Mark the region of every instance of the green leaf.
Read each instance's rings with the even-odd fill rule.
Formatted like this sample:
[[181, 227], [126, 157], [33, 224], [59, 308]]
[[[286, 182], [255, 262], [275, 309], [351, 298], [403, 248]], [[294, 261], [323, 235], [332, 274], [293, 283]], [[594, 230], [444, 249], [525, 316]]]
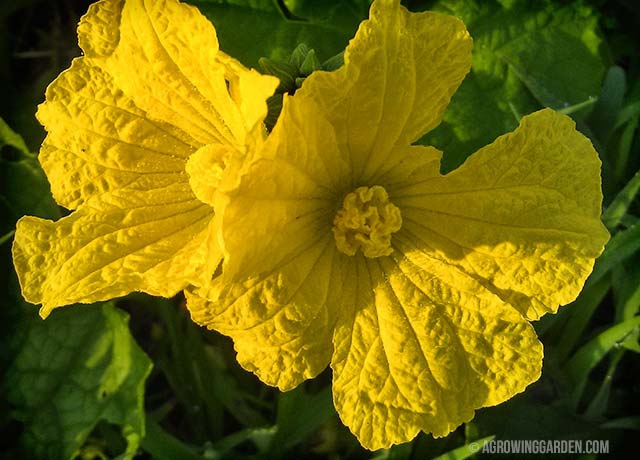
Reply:
[[621, 429], [636, 430], [640, 430], [640, 416], [630, 416], [616, 419], [608, 421], [602, 424], [602, 428], [609, 429]]
[[277, 11], [278, 7], [276, 1], [270, 0], [198, 0], [202, 3], [216, 4], [247, 8], [255, 10], [264, 11]]
[[613, 160], [615, 178], [618, 180], [626, 176], [633, 143], [638, 127], [640, 124], [640, 114], [636, 114], [631, 118], [620, 136], [617, 147], [616, 156]]
[[156, 460], [201, 460], [203, 459], [196, 451], [168, 433], [154, 420], [150, 417], [146, 417], [145, 436], [142, 442], [142, 448], [151, 455]]
[[620, 265], [614, 269], [612, 279], [614, 299], [615, 301], [615, 322], [618, 322], [629, 319], [636, 315], [640, 310], [640, 263], [639, 265], [640, 257], [636, 256], [628, 264]]
[[608, 71], [605, 77], [599, 99], [594, 109], [589, 118], [589, 123], [597, 138], [604, 145], [613, 131], [623, 103], [624, 95], [626, 91], [626, 75], [623, 69], [617, 66], [613, 66]]
[[49, 184], [38, 162], [33, 157], [17, 161], [10, 161], [0, 160], [0, 213], [3, 217], [0, 228], [2, 233], [13, 230], [15, 222], [21, 217], [26, 214], [34, 215], [39, 217], [56, 219], [60, 216], [60, 210], [51, 195]]
[[327, 387], [315, 395], [306, 393], [302, 385], [293, 390], [279, 395], [276, 425], [277, 431], [271, 442], [271, 450], [277, 452], [283, 452], [302, 441], [308, 436], [319, 429], [335, 412], [332, 401], [331, 387]]
[[483, 409], [477, 412], [473, 422], [479, 427], [481, 435], [495, 434], [497, 439], [592, 439], [597, 438], [598, 425], [594, 423], [576, 415], [572, 410], [550, 397], [557, 393], [557, 385], [546, 379], [543, 372], [543, 378], [530, 387], [523, 393], [497, 406]]
[[15, 416], [24, 423], [23, 446], [27, 458], [61, 460], [73, 458], [100, 419], [120, 426], [128, 445], [124, 458], [132, 458], [144, 436], [145, 419], [143, 405], [144, 384], [152, 366], [148, 358], [131, 337], [128, 327], [128, 315], [109, 304], [84, 308], [69, 308], [54, 312], [47, 321], [39, 321], [31, 325], [5, 378], [9, 402], [14, 406]]
[[333, 17], [340, 17], [355, 11], [362, 12], [367, 10], [371, 0], [283, 0], [284, 4], [290, 13], [296, 17], [303, 18], [310, 20], [321, 20]]
[[575, 388], [572, 395], [573, 408], [577, 406], [584, 390], [590, 372], [607, 354], [610, 350], [621, 343], [632, 333], [637, 329], [640, 324], [640, 316], [635, 317], [615, 325], [604, 331], [580, 348], [566, 365], [566, 370], [569, 377]]
[[603, 213], [602, 218], [603, 223], [611, 230], [617, 227], [620, 223], [622, 218], [627, 212], [630, 205], [633, 201], [640, 190], [640, 170], [633, 177], [618, 194]]
[[443, 170], [449, 171], [458, 165], [471, 153], [494, 140], [497, 136], [515, 128], [519, 121], [514, 114], [528, 114], [547, 104], [559, 109], [583, 102], [599, 94], [601, 78], [606, 70], [599, 52], [601, 40], [598, 34], [598, 16], [589, 8], [578, 2], [509, 2], [504, 6], [497, 1], [441, 0], [435, 3], [435, 10], [460, 17], [466, 24], [474, 41], [472, 70], [454, 96], [441, 125], [419, 142], [438, 147], [444, 151]]
[[638, 341], [638, 333], [635, 333], [635, 337], [629, 337], [628, 339], [621, 343], [621, 346], [627, 350], [636, 353], [640, 353], [640, 344]]
[[633, 215], [627, 214], [622, 217], [621, 221], [621, 225], [628, 228], [632, 227], [640, 223], [640, 218]]
[[493, 440], [496, 436], [489, 436], [477, 440], [458, 448], [437, 457], [432, 460], [463, 460], [472, 456], [476, 454], [481, 451], [484, 444]]
[[277, 429], [274, 425], [274, 427], [248, 428], [234, 433], [216, 442], [212, 447], [210, 453], [214, 455], [217, 453], [222, 454], [229, 452], [235, 447], [247, 441], [251, 441], [255, 445], [259, 452], [267, 452], [273, 437], [276, 433]]
[[585, 287], [589, 287], [596, 283], [606, 275], [617, 265], [633, 255], [640, 249], [640, 224], [636, 224], [614, 235], [607, 244], [603, 253], [597, 260], [592, 273], [586, 282]]
[[547, 28], [534, 30], [515, 39], [498, 50], [498, 56], [502, 58], [542, 105], [556, 109], [562, 109], [597, 96], [602, 74], [602, 63], [599, 57], [593, 54], [579, 36], [574, 35], [569, 31], [563, 30], [563, 25], [550, 24]]
[[16, 149], [24, 155], [28, 156], [32, 156], [22, 137], [17, 133], [10, 128], [2, 118], [0, 118], [0, 149], [7, 145], [12, 147]]
[[559, 344], [555, 351], [554, 356], [559, 362], [563, 362], [570, 354], [584, 333], [595, 311], [611, 287], [611, 283], [609, 279], [602, 279], [583, 291], [575, 302], [570, 307], [570, 315], [561, 335]]
[[[254, 1], [240, 0], [187, 0], [192, 4], [197, 6], [215, 25], [222, 50], [250, 67], [257, 67], [259, 58], [264, 57], [277, 60], [284, 60], [301, 42], [314, 50], [321, 61], [335, 55], [343, 50], [355, 33], [359, 23], [367, 17], [367, 8], [363, 5], [333, 0], [310, 6], [312, 2], [293, 2], [295, 8], [283, 12], [278, 2], [267, 0]], [[290, 12], [296, 17], [304, 15], [300, 20], [292, 20]]]
[[615, 125], [614, 129], [618, 129], [630, 121], [631, 119], [640, 114], [640, 100], [636, 100], [636, 101], [629, 104], [620, 110]]
[[594, 419], [598, 419], [604, 414], [608, 407], [613, 379], [614, 374], [624, 354], [624, 350], [618, 349], [612, 354], [608, 369], [598, 391], [589, 404], [585, 413], [588, 418]]
[[186, 311], [170, 300], [143, 296], [135, 296], [135, 308], [144, 306], [161, 318], [163, 341], [165, 350], [156, 359], [156, 366], [165, 376], [177, 400], [188, 409], [188, 420], [185, 424], [201, 438], [221, 436], [224, 428], [223, 409], [241, 425], [246, 426], [266, 425], [267, 421], [258, 410], [254, 408], [231, 374], [217, 348], [207, 344], [201, 328], [191, 321]]
[[0, 215], [2, 215], [2, 223], [0, 227], [0, 235], [7, 235], [14, 230], [14, 223], [25, 214], [29, 214], [45, 218], [59, 218], [60, 210], [51, 195], [49, 184], [41, 168], [34, 155], [30, 153], [22, 137], [14, 131], [0, 118], [0, 148], [4, 149], [8, 146], [17, 152], [17, 158], [13, 159], [0, 158]]
[[412, 447], [413, 447], [411, 443], [407, 443], [403, 444], [397, 445], [391, 447], [391, 448], [382, 450], [369, 460], [410, 460], [412, 453]]

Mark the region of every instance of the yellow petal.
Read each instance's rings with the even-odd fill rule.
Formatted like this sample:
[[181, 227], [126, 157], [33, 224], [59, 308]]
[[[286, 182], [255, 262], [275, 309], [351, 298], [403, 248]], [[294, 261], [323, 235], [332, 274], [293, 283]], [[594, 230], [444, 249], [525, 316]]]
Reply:
[[39, 121], [46, 127], [48, 134], [41, 148], [39, 159], [50, 181], [53, 195], [60, 204], [73, 210], [89, 198], [109, 192], [146, 183], [152, 188], [155, 181], [166, 182], [170, 176], [176, 181], [185, 180], [184, 171], [186, 159], [198, 146], [188, 135], [167, 123], [149, 120], [146, 113], [140, 109], [118, 89], [111, 77], [99, 68], [91, 65], [84, 57], [73, 61], [71, 68], [62, 73], [47, 89], [46, 102], [40, 105], [37, 114]]
[[285, 98], [283, 112], [277, 125], [267, 140], [237, 172], [237, 177], [227, 174], [222, 188], [227, 194], [216, 199], [214, 187], [210, 187], [207, 180], [198, 183], [196, 171], [219, 161], [226, 153], [206, 146], [191, 157], [187, 167], [194, 189], [199, 197], [214, 201], [222, 223], [221, 229], [224, 254], [223, 273], [208, 286], [187, 290], [187, 305], [195, 322], [233, 338], [239, 363], [246, 369], [255, 373], [266, 383], [287, 391], [324, 370], [331, 360], [333, 327], [337, 315], [335, 310], [340, 303], [336, 286], [344, 281], [346, 272], [337, 253], [331, 232], [334, 204], [349, 173], [349, 166], [339, 149], [331, 127], [311, 98], [304, 104], [290, 105], [291, 99]]
[[469, 158], [460, 168], [444, 177], [428, 177], [393, 191], [392, 201], [402, 209], [404, 223], [402, 231], [416, 238], [430, 255], [459, 268], [480, 281], [489, 289], [514, 306], [529, 319], [534, 319], [574, 300], [592, 269], [594, 260], [602, 251], [609, 235], [600, 221], [601, 206], [600, 161], [589, 140], [576, 131], [574, 123], [570, 118], [546, 109], [525, 117], [516, 131], [501, 137]]
[[220, 150], [242, 157], [248, 145], [260, 145], [264, 136], [263, 119], [267, 112], [266, 99], [277, 86], [277, 78], [262, 76], [219, 52], [214, 27], [194, 8], [173, 0], [102, 0], [91, 6], [79, 27], [79, 43], [86, 53], [48, 87], [46, 102], [39, 108], [38, 117], [49, 132], [39, 157], [51, 181], [57, 201], [77, 211], [56, 223], [27, 217], [19, 222], [14, 245], [14, 260], [26, 300], [43, 304], [42, 316], [61, 305], [107, 299], [137, 290], [170, 297], [188, 284], [200, 285], [209, 282], [220, 258], [212, 207], [215, 190], [202, 185], [213, 176], [196, 152]]
[[199, 200], [212, 206], [214, 205], [214, 200], [217, 189], [222, 179], [225, 167], [225, 159], [231, 155], [233, 155], [234, 149], [221, 144], [209, 144], [201, 148], [191, 155], [186, 165], [186, 171], [189, 176], [189, 182], [194, 193]]
[[268, 108], [264, 102], [272, 95], [279, 84], [278, 78], [263, 75], [252, 69], [250, 70], [246, 69], [240, 62], [220, 51], [217, 53], [217, 60], [225, 69], [225, 77], [228, 83], [228, 87], [229, 93], [239, 109], [243, 117], [248, 133], [254, 129], [264, 130], [261, 125], [267, 114]]
[[32, 217], [24, 217], [18, 222], [13, 247], [14, 262], [25, 299], [33, 303], [42, 303], [41, 316], [45, 317], [56, 307], [73, 303], [89, 303], [121, 296], [134, 291], [143, 291], [153, 295], [170, 297], [190, 283], [200, 284], [210, 279], [221, 257], [214, 238], [211, 207], [196, 200], [185, 179], [180, 183], [166, 182], [162, 188], [110, 193], [88, 201], [70, 215], [56, 222]]
[[222, 217], [222, 236], [225, 253], [224, 271], [232, 278], [239, 279], [243, 276], [268, 270], [300, 249], [307, 247], [318, 235], [329, 236], [335, 211], [335, 205], [346, 191], [349, 167], [339, 150], [329, 125], [316, 110], [317, 106], [313, 104], [289, 104], [290, 99], [285, 99], [282, 117], [256, 158], [242, 170], [240, 184], [228, 193], [230, 204], [226, 207], [221, 203], [217, 203], [217, 208]]
[[[91, 5], [86, 15], [82, 18], [78, 27], [78, 39], [79, 45], [87, 56], [98, 57], [107, 57], [115, 51], [120, 39], [120, 34], [119, 25], [121, 21], [122, 11], [125, 0], [99, 0]], [[217, 47], [217, 39], [215, 44]]]
[[363, 22], [346, 50], [344, 67], [334, 72], [313, 72], [293, 98], [314, 97], [335, 129], [340, 146], [351, 153], [355, 180], [367, 184], [380, 168], [396, 160], [392, 152], [395, 146], [405, 147], [439, 124], [449, 100], [471, 67], [471, 39], [462, 22], [453, 17], [430, 12], [411, 14], [395, 0], [378, 0], [373, 3], [369, 20]]
[[355, 276], [342, 292], [343, 305], [334, 338], [335, 353], [332, 359], [334, 403], [342, 420], [358, 438], [363, 447], [373, 450], [410, 440], [421, 430], [442, 437], [473, 417], [474, 409], [499, 403], [514, 395], [539, 378], [542, 361], [542, 348], [531, 325], [513, 309], [470, 277], [434, 259], [427, 258], [408, 241], [397, 240], [398, 252], [391, 258], [367, 259], [360, 257]]
[[397, 188], [401, 188], [410, 183], [434, 177], [440, 177], [440, 163], [442, 156], [442, 152], [431, 146], [414, 145], [408, 146], [396, 147], [392, 154], [396, 160], [380, 168], [378, 172], [369, 183], [376, 184], [384, 184], [385, 189], [391, 192]]
[[247, 370], [253, 372], [264, 382], [285, 391], [293, 388], [303, 381], [314, 377], [327, 367], [331, 358], [332, 348], [332, 333], [340, 304], [339, 293], [345, 276], [344, 260], [335, 249], [332, 238], [325, 238], [288, 254], [289, 258], [265, 273], [238, 282], [228, 279], [224, 272], [207, 287], [187, 290], [187, 305], [195, 322], [233, 338], [238, 362]]
[[219, 52], [215, 29], [195, 7], [183, 4], [175, 0], [103, 0], [91, 6], [79, 25], [79, 42], [87, 58], [111, 74], [117, 84], [139, 107], [147, 112], [151, 118], [173, 124], [181, 129], [201, 144], [220, 143], [243, 146], [246, 134], [267, 114], [266, 98], [272, 94], [279, 81], [273, 77], [262, 76]]
[[[216, 201], [216, 208], [222, 220], [222, 238], [225, 258], [221, 277], [215, 279], [209, 287], [188, 291], [188, 305], [194, 321], [232, 337], [242, 366], [255, 373], [265, 382], [285, 390], [291, 389], [304, 380], [315, 376], [328, 365], [331, 355], [332, 330], [340, 303], [338, 284], [343, 282], [348, 271], [344, 267], [345, 262], [336, 249], [331, 229], [339, 180], [348, 173], [348, 165], [340, 155], [326, 120], [316, 114], [314, 104], [289, 107], [285, 99], [285, 113], [256, 158], [242, 169], [240, 182], [227, 192], [225, 199]], [[202, 150], [188, 162], [195, 168], [198, 163], [215, 159], [215, 153]], [[308, 124], [309, 116], [313, 116], [313, 122]]]

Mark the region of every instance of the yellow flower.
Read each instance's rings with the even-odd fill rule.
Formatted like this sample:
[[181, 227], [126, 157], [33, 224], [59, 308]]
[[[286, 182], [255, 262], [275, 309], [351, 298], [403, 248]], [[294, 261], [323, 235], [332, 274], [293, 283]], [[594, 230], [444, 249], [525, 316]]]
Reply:
[[170, 297], [191, 283], [198, 284], [210, 279], [222, 256], [214, 234], [214, 213], [208, 196], [193, 192], [190, 182], [212, 184], [219, 180], [223, 167], [241, 158], [246, 146], [264, 141], [262, 121], [267, 112], [266, 101], [278, 84], [277, 79], [249, 70], [219, 50], [215, 30], [196, 8], [171, 0], [103, 0], [91, 6], [78, 27], [79, 43], [85, 53], [50, 85], [37, 116], [48, 132], [39, 157], [58, 203], [75, 211], [57, 222], [25, 216], [18, 222], [13, 249], [14, 261], [25, 299], [43, 305], [40, 314], [45, 318], [54, 307], [79, 302], [88, 303], [139, 291]]
[[460, 20], [432, 13], [411, 14], [395, 0], [375, 0], [369, 20], [364, 22], [347, 48], [344, 67], [335, 72], [314, 72], [293, 97], [285, 98], [283, 111], [270, 137], [241, 170], [238, 182], [223, 183], [213, 199], [221, 216], [220, 237], [224, 259], [222, 275], [207, 286], [186, 290], [194, 321], [233, 337], [240, 364], [265, 382], [286, 391], [332, 366], [334, 403], [341, 418], [366, 448], [376, 449], [411, 440], [420, 430], [442, 437], [472, 417], [475, 409], [500, 403], [520, 392], [540, 375], [543, 350], [529, 321], [574, 300], [609, 236], [599, 219], [601, 210], [600, 162], [592, 146], [567, 117], [546, 109], [525, 117], [518, 128], [472, 155], [458, 170], [444, 176], [439, 173], [440, 152], [431, 147], [409, 145], [440, 122], [444, 109], [471, 66], [471, 39]]

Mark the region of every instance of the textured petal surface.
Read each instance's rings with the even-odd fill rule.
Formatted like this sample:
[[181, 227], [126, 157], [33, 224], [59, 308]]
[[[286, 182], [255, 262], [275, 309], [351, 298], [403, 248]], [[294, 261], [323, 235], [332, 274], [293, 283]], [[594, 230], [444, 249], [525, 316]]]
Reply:
[[195, 8], [173, 0], [102, 0], [92, 5], [79, 26], [79, 42], [85, 54], [51, 84], [37, 115], [48, 132], [39, 157], [52, 184], [52, 192], [59, 203], [77, 211], [56, 223], [26, 216], [18, 223], [14, 246], [14, 261], [26, 300], [44, 304], [41, 313], [44, 317], [55, 307], [76, 302], [91, 303], [139, 290], [155, 295], [171, 296], [189, 284], [199, 285], [209, 281], [220, 260], [212, 208], [215, 191], [228, 155], [243, 158], [247, 143], [256, 146], [264, 140], [262, 121], [267, 112], [266, 99], [279, 83], [275, 78], [262, 76], [219, 51], [214, 27]]
[[103, 0], [91, 6], [79, 25], [79, 41], [88, 59], [111, 74], [119, 88], [132, 98], [137, 106], [147, 112], [151, 118], [173, 124], [202, 144], [221, 143], [243, 147], [246, 135], [266, 114], [266, 98], [272, 94], [279, 81], [273, 77], [262, 76], [219, 52], [215, 30], [210, 22], [194, 7], [172, 0]]
[[300, 105], [301, 112], [285, 103], [286, 112], [261, 151], [261, 157], [245, 167], [239, 186], [228, 192], [225, 206], [223, 201], [216, 202], [221, 216], [225, 259], [222, 274], [210, 286], [188, 292], [188, 305], [194, 321], [230, 336], [234, 339], [240, 365], [254, 372], [265, 382], [283, 389], [291, 389], [305, 379], [315, 376], [329, 364], [333, 326], [336, 317], [335, 310], [340, 304], [336, 283], [342, 283], [345, 271], [334, 244], [331, 228], [336, 198], [334, 170], [337, 175], [349, 169], [338, 157], [330, 154], [336, 150], [330, 127], [319, 116], [316, 123], [305, 123], [306, 116], [313, 114], [313, 106]]
[[340, 417], [365, 447], [374, 450], [410, 440], [421, 430], [442, 437], [473, 416], [475, 408], [501, 403], [539, 378], [542, 361], [542, 348], [531, 325], [515, 310], [470, 277], [437, 260], [427, 257], [410, 243], [399, 238], [395, 255], [389, 258], [369, 259], [358, 257], [357, 268], [342, 293], [343, 303], [353, 308], [344, 308], [335, 330], [332, 366], [334, 373], [334, 401]]
[[348, 164], [337, 146], [331, 125], [321, 116], [312, 100], [307, 100], [308, 104], [290, 104], [291, 99], [285, 99], [283, 114], [255, 160], [243, 168], [240, 185], [227, 192], [228, 207], [219, 206], [223, 221], [222, 227], [225, 255], [224, 271], [230, 279], [238, 279], [268, 270], [300, 249], [308, 246], [311, 238], [330, 236], [335, 205], [350, 186]]
[[116, 87], [112, 78], [98, 67], [93, 66], [84, 58], [79, 58], [47, 88], [46, 102], [39, 106], [37, 117], [49, 132], [40, 151], [39, 159], [51, 183], [53, 195], [61, 205], [73, 209], [88, 199], [108, 192], [130, 188], [144, 189], [143, 183], [149, 184], [150, 189], [156, 181], [164, 183], [172, 176], [176, 182], [185, 179], [184, 170], [187, 158], [199, 145], [182, 131], [166, 123], [149, 120], [146, 113], [140, 109]]
[[209, 144], [197, 150], [194, 154], [190, 156], [186, 166], [186, 170], [189, 176], [189, 182], [193, 191], [199, 200], [213, 206], [217, 189], [222, 180], [225, 168], [225, 159], [234, 154], [234, 149], [221, 144]]
[[600, 221], [602, 197], [600, 183], [600, 160], [588, 139], [576, 131], [572, 119], [547, 109], [525, 117], [517, 130], [498, 139], [473, 155], [458, 169], [444, 177], [414, 177], [414, 183], [393, 190], [393, 200], [402, 210], [404, 221], [402, 232], [410, 236], [432, 256], [459, 268], [515, 307], [529, 319], [534, 319], [574, 300], [608, 239], [608, 233]]
[[316, 72], [307, 79], [298, 93], [315, 98], [335, 130], [342, 149], [349, 151], [356, 181], [370, 182], [382, 166], [388, 167], [396, 158], [391, 154], [395, 146], [405, 147], [439, 124], [445, 107], [471, 66], [471, 39], [462, 22], [453, 17], [427, 12], [418, 14], [410, 13], [395, 0], [380, 0], [373, 3], [369, 20], [362, 23], [355, 37], [350, 43], [345, 53], [345, 66], [335, 72]]
[[332, 239], [325, 238], [304, 248], [296, 249], [293, 255], [268, 271], [239, 282], [229, 280], [223, 275], [215, 279], [208, 288], [187, 290], [187, 304], [194, 321], [233, 338], [239, 363], [246, 369], [254, 373], [264, 382], [285, 391], [293, 388], [305, 380], [314, 377], [328, 366], [332, 353], [332, 334], [338, 311], [341, 305], [340, 292], [348, 272], [344, 258], [336, 251]]
[[153, 190], [143, 189], [134, 194], [127, 192], [107, 194], [87, 202], [70, 215], [56, 222], [32, 217], [24, 217], [18, 222], [13, 247], [14, 262], [25, 299], [36, 304], [42, 303], [41, 316], [46, 317], [54, 307], [78, 302], [87, 303], [118, 297], [133, 291], [142, 291], [155, 295], [170, 297], [190, 283], [200, 283], [211, 278], [220, 258], [211, 227], [213, 214], [211, 207], [194, 199], [186, 178], [176, 185], [170, 178], [162, 188]]

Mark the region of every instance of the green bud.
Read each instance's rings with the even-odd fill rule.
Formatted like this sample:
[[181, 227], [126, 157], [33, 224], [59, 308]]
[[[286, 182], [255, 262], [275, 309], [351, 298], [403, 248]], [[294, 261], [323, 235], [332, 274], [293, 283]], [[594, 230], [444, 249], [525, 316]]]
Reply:
[[289, 63], [297, 69], [300, 69], [306, 57], [309, 52], [309, 49], [305, 43], [300, 43], [294, 50], [291, 55], [289, 59]]
[[268, 131], [271, 131], [275, 125], [280, 113], [282, 109], [283, 97], [285, 93], [292, 95], [301, 87], [307, 77], [315, 71], [320, 70], [333, 71], [344, 64], [343, 53], [338, 54], [321, 64], [316, 55], [314, 50], [303, 44], [299, 44], [292, 52], [287, 62], [282, 62], [263, 57], [259, 59], [259, 65], [263, 73], [277, 77], [280, 81], [280, 84], [276, 90], [275, 94], [267, 100], [268, 113], [264, 123]]
[[315, 51], [312, 49], [308, 51], [308, 52], [304, 60], [299, 68], [300, 74], [306, 76], [310, 75], [314, 71], [320, 68], [320, 63], [315, 54]]
[[267, 101], [268, 112], [265, 118], [264, 123], [269, 133], [272, 130], [276, 123], [282, 109], [283, 101], [283, 93], [278, 93], [278, 92], [270, 97]]
[[323, 70], [328, 71], [332, 71], [336, 70], [344, 65], [344, 50], [336, 55], [326, 60], [320, 67]]
[[272, 75], [276, 77], [280, 80], [283, 91], [289, 91], [295, 89], [295, 79], [298, 74], [298, 68], [288, 63], [275, 61], [268, 58], [261, 57], [258, 62], [260, 67], [265, 74]]

